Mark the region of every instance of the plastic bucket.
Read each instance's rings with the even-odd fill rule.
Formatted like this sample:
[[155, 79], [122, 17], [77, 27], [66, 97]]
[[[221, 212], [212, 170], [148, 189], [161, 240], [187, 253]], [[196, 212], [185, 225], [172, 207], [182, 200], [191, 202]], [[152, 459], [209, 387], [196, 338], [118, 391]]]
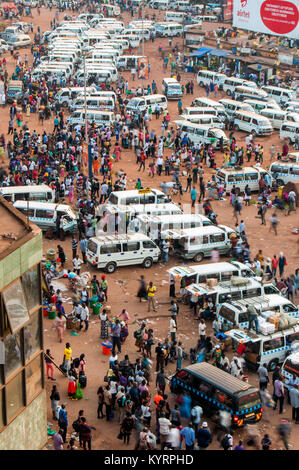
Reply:
[[48, 317], [48, 314], [49, 312], [47, 308], [43, 308], [43, 315], [46, 317]]
[[48, 314], [48, 318], [51, 319], [55, 319], [56, 317], [56, 311], [49, 311]]
[[107, 341], [101, 343], [102, 345], [102, 351], [103, 355], [109, 355], [111, 354], [112, 344], [111, 342]]
[[50, 248], [51, 249], [48, 249], [46, 253], [47, 257], [48, 260], [53, 261], [55, 260], [56, 254], [55, 250]]
[[94, 304], [93, 304], [92, 308], [93, 312], [94, 315], [98, 315], [100, 312], [100, 311], [102, 304], [98, 303]]

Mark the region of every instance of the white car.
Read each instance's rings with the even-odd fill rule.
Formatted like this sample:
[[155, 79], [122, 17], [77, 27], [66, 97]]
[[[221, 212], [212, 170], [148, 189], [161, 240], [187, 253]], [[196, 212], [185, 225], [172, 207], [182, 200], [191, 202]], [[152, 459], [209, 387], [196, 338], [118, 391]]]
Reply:
[[7, 40], [8, 44], [13, 46], [14, 48], [15, 49], [30, 46], [31, 44], [31, 39], [29, 35], [26, 35], [25, 34], [21, 35], [15, 36]]

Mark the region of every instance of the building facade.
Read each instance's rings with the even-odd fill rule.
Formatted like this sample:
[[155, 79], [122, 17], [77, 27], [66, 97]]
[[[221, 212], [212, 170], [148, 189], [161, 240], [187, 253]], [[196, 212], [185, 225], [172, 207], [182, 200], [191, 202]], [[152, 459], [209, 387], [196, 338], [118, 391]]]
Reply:
[[41, 272], [42, 246], [42, 233], [40, 229], [29, 221], [8, 202], [0, 197], [0, 219], [2, 223], [0, 227], [0, 450], [29, 450], [40, 449], [47, 443], [47, 428], [46, 399], [43, 368], [42, 303]]

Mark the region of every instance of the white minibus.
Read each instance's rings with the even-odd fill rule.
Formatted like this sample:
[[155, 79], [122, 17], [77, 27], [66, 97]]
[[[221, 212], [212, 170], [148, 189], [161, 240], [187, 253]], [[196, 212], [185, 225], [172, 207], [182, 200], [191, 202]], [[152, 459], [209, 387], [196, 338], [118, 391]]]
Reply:
[[50, 202], [54, 202], [55, 198], [55, 190], [46, 185], [27, 185], [23, 186], [9, 186], [0, 188], [0, 195], [10, 202], [20, 201], [27, 201]]

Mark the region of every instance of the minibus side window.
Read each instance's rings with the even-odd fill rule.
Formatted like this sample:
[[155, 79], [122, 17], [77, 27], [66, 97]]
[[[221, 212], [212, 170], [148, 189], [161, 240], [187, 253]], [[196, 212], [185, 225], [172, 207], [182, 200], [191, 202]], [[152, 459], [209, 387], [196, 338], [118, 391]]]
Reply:
[[239, 315], [239, 323], [248, 322], [249, 320], [249, 316], [248, 312], [241, 312]]
[[39, 209], [37, 210], [36, 211], [36, 217], [43, 218], [52, 219], [54, 215], [54, 212], [49, 210], [43, 210]]
[[232, 408], [234, 403], [233, 400], [233, 398], [224, 392], [216, 388], [213, 397], [213, 399], [220, 403], [229, 408]]
[[299, 332], [297, 332], [292, 334], [291, 334], [286, 337], [286, 344], [289, 345], [294, 341], [298, 341], [299, 339]]
[[108, 245], [102, 245], [100, 251], [101, 254], [104, 254], [117, 253], [121, 252], [121, 245], [119, 244], [112, 244], [110, 245], [106, 244]]
[[123, 251], [126, 252], [131, 252], [136, 251], [140, 249], [140, 242], [128, 242], [123, 244]]
[[264, 342], [263, 345], [263, 351], [265, 352], [271, 350], [276, 349], [280, 347], [284, 346], [284, 342], [283, 337], [279, 337], [281, 338], [275, 338]]
[[225, 234], [223, 233], [219, 233], [221, 234], [214, 234], [210, 235], [210, 239], [211, 243], [219, 243], [225, 241]]
[[[26, 200], [26, 194], [22, 193], [15, 193], [14, 201], [23, 200], [23, 201]], [[28, 192], [27, 194], [29, 194]]]
[[222, 281], [229, 280], [230, 280], [234, 273], [232, 271], [230, 272], [225, 272], [221, 274], [221, 279]]

